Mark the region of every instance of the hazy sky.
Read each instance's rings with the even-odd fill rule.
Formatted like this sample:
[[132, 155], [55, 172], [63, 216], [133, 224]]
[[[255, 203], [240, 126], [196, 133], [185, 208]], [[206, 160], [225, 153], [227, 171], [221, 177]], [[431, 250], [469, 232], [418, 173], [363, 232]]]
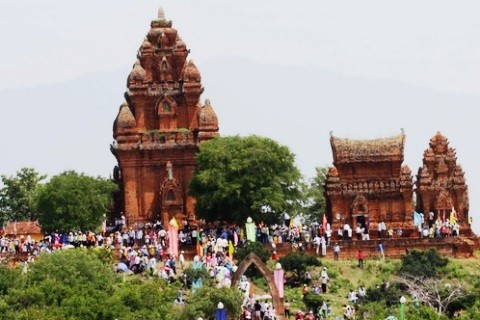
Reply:
[[59, 0], [31, 1], [16, 0], [6, 3], [0, 13], [0, 36], [3, 46], [0, 64], [0, 88], [5, 88], [59, 81], [96, 71], [112, 70], [132, 64], [135, 52], [148, 29], [148, 22], [155, 17], [158, 6], [163, 4], [168, 18], [172, 19], [192, 49], [192, 57], [200, 62], [219, 57], [246, 57], [262, 63], [290, 65], [312, 65], [345, 74], [396, 80], [445, 92], [480, 93], [480, 41], [479, 2], [475, 1], [403, 1], [394, 3], [390, 1], [312, 1], [256, 0], [230, 1], [224, 0], [156, 1], [88, 0], [76, 2]]
[[430, 139], [438, 129], [443, 131], [457, 151], [458, 161], [465, 170], [470, 189], [471, 213], [477, 220], [480, 203], [476, 196], [480, 191], [480, 152], [477, 147], [480, 130], [477, 123], [480, 100], [480, 3], [476, 1], [342, 1], [226, 0], [154, 1], [134, 0], [70, 1], [58, 0], [30, 1], [16, 0], [3, 4], [0, 14], [0, 97], [3, 123], [0, 127], [0, 147], [4, 152], [0, 161], [0, 173], [9, 175], [26, 165], [51, 175], [70, 168], [95, 175], [109, 176], [115, 161], [108, 149], [112, 133], [112, 124], [125, 90], [126, 78], [135, 60], [136, 53], [161, 4], [191, 51], [190, 56], [200, 69], [205, 90], [203, 98], [210, 97], [219, 117], [222, 134], [258, 134], [268, 136], [290, 147], [297, 155], [297, 162], [305, 176], [312, 176], [315, 167], [332, 164], [328, 133], [355, 138], [372, 138], [397, 134], [404, 128], [407, 134], [405, 160], [415, 174]]

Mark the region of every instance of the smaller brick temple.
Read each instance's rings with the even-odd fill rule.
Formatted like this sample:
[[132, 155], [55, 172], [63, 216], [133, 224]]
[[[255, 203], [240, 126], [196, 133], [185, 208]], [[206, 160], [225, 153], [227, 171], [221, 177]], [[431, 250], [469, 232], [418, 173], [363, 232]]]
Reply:
[[376, 230], [378, 224], [382, 221], [395, 229], [401, 228], [406, 231], [413, 228], [412, 220], [413, 204], [413, 188], [412, 175], [408, 166], [403, 164], [404, 156], [405, 134], [403, 132], [399, 135], [391, 137], [371, 140], [358, 140], [344, 139], [332, 136], [330, 140], [333, 154], [333, 166], [329, 168], [325, 187], [327, 199], [327, 217], [334, 231], [342, 228], [346, 222], [353, 228], [358, 224], [367, 229]]
[[447, 138], [438, 131], [430, 140], [429, 147], [425, 151], [423, 157], [423, 166], [418, 170], [417, 183], [417, 206], [416, 211], [424, 213], [425, 219], [429, 219], [429, 213], [432, 212], [434, 221], [439, 217], [442, 221], [449, 218], [453, 208], [456, 213], [456, 219], [461, 229], [460, 233], [469, 235], [471, 232], [468, 213], [469, 207], [468, 191], [462, 167], [457, 162], [456, 151], [449, 146], [449, 142]]
[[199, 143], [217, 136], [219, 130], [217, 117], [209, 101], [200, 102], [200, 96], [203, 91], [200, 72], [191, 60], [187, 60], [189, 51], [170, 21], [165, 18], [164, 11], [160, 8], [157, 19], [151, 21], [151, 27], [137, 54], [137, 59], [127, 80], [128, 89], [125, 95], [125, 102], [121, 105], [114, 123], [113, 133], [114, 141], [110, 148], [119, 163], [114, 172], [114, 177], [120, 187], [116, 209], [118, 216], [123, 210], [128, 227], [160, 219], [165, 226], [173, 216], [179, 221], [195, 221], [194, 210], [196, 200], [188, 195], [188, 184], [192, 177], [196, 164], [195, 156], [198, 151]]

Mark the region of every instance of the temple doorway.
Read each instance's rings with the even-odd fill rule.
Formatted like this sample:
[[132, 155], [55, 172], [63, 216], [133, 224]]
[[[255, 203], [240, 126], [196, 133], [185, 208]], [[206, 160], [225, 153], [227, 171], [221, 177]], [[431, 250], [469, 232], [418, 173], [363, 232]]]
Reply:
[[366, 215], [359, 215], [356, 217], [356, 221], [355, 226], [360, 225], [361, 228], [365, 228], [366, 226]]

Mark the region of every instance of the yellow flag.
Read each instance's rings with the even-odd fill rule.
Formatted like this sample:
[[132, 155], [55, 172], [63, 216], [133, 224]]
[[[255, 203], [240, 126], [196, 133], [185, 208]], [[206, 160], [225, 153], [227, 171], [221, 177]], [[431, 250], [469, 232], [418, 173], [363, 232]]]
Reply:
[[231, 258], [233, 258], [234, 251], [234, 247], [232, 241], [228, 241], [228, 253]]
[[450, 213], [450, 222], [451, 224], [455, 224], [457, 220], [457, 215], [455, 210], [453, 206], [452, 209]]

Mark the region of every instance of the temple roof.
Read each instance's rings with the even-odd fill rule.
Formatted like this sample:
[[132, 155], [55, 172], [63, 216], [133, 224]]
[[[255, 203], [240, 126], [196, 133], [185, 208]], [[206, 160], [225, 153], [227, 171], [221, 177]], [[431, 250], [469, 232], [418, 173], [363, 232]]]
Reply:
[[401, 134], [393, 137], [365, 140], [357, 140], [341, 138], [331, 136], [331, 145], [335, 164], [340, 163], [373, 162], [396, 161], [403, 162], [405, 135], [403, 132]]

